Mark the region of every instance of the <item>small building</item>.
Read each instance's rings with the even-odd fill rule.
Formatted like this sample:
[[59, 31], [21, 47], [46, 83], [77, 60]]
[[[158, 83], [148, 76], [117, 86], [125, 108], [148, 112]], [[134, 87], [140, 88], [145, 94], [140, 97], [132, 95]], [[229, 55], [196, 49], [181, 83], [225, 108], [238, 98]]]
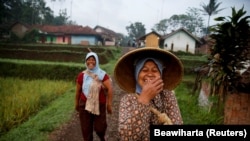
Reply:
[[13, 23], [10, 27], [10, 31], [15, 34], [15, 35], [21, 39], [23, 38], [28, 31], [29, 30], [29, 26], [20, 22], [17, 22]]
[[159, 34], [155, 31], [153, 31], [137, 39], [137, 41], [140, 45], [140, 41], [141, 42], [145, 44], [145, 46], [138, 46], [141, 47], [158, 47], [166, 50], [175, 51], [173, 52], [181, 51], [188, 52], [193, 54], [197, 53], [197, 50], [202, 43], [200, 40], [185, 29], [183, 28], [181, 28], [168, 34], [163, 36]]
[[154, 31], [151, 32], [145, 35], [140, 37], [137, 39], [137, 43], [139, 44], [139, 47], [160, 47], [161, 45], [161, 35]]
[[194, 54], [196, 53], [196, 48], [197, 48], [202, 44], [200, 40], [185, 29], [183, 28], [181, 28], [177, 30], [172, 32], [172, 33], [166, 35], [162, 37], [164, 48], [164, 49], [174, 51], [174, 52], [181, 51], [188, 52]]
[[94, 28], [95, 31], [101, 35], [103, 41], [102, 42], [103, 45], [108, 46], [115, 46], [120, 43], [121, 37], [118, 35], [120, 34], [118, 34], [112, 30], [109, 29], [98, 25]]
[[62, 25], [58, 26], [50, 25], [36, 25], [32, 28], [38, 30], [39, 34], [40, 32], [38, 39], [37, 37], [37, 42], [44, 43], [62, 44], [81, 45], [97, 45], [100, 40], [101, 42], [101, 36], [91, 28], [87, 26], [83, 27], [84, 26], [74, 25]]

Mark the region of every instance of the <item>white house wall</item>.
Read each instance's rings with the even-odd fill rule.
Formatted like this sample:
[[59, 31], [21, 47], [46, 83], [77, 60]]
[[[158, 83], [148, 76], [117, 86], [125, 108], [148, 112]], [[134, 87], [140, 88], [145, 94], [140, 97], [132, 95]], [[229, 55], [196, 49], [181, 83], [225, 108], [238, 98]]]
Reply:
[[97, 42], [95, 37], [93, 36], [78, 36], [72, 35], [71, 38], [71, 44], [81, 44], [82, 41], [88, 41], [89, 45], [96, 45], [96, 41]]
[[99, 33], [100, 33], [104, 31], [100, 28], [96, 28], [95, 31]]
[[[188, 52], [193, 53], [194, 55], [195, 51], [195, 41], [196, 43], [195, 39], [194, 39], [186, 33], [183, 31], [179, 31], [181, 32], [176, 33], [173, 35], [169, 37], [164, 40], [164, 49], [169, 50], [171, 50], [171, 45], [173, 42], [173, 51], [182, 51], [186, 52], [187, 45], [189, 46], [188, 48]], [[165, 46], [167, 43], [167, 47]]]

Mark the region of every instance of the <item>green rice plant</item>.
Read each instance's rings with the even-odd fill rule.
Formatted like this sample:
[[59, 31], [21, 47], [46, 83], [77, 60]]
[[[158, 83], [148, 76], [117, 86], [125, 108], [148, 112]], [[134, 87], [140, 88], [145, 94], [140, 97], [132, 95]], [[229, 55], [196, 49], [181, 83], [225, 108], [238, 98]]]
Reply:
[[67, 91], [44, 108], [40, 110], [37, 114], [30, 116], [29, 119], [15, 128], [12, 129], [8, 132], [0, 137], [0, 141], [46, 141], [48, 140], [48, 136], [51, 132], [57, 128], [59, 128], [63, 123], [68, 122], [74, 113], [74, 108], [73, 104], [74, 98], [74, 86]]
[[8, 131], [12, 128], [18, 125], [26, 120], [33, 114], [37, 112], [47, 105], [52, 101], [64, 93], [70, 88], [72, 87], [72, 83], [64, 81], [50, 81], [46, 79], [34, 80], [23, 80], [16, 78], [0, 78], [0, 97], [1, 95], [0, 104], [0, 129], [0, 133]]

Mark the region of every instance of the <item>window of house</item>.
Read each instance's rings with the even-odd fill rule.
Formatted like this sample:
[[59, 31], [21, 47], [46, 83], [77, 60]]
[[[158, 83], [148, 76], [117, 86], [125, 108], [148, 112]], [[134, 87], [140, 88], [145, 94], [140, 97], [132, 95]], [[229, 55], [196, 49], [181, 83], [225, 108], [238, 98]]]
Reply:
[[167, 42], [164, 46], [167, 48], [168, 46]]
[[187, 44], [186, 47], [186, 52], [190, 51], [189, 50], [189, 44]]
[[171, 51], [173, 51], [174, 45], [175, 44], [171, 43]]

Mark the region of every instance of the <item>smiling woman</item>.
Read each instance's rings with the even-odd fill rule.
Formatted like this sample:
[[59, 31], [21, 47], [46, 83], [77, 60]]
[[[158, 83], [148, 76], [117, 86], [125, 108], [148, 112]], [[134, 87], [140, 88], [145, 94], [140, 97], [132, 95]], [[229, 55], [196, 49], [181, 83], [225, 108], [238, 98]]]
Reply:
[[105, 136], [107, 127], [106, 111], [107, 109], [108, 114], [112, 114], [112, 97], [113, 93], [111, 80], [108, 74], [103, 70], [99, 66], [99, 60], [98, 55], [94, 52], [89, 52], [85, 58], [85, 62], [86, 69], [78, 74], [76, 81], [76, 88], [75, 105], [75, 109], [79, 114], [80, 121], [82, 134], [84, 140], [93, 141], [93, 131], [95, 131], [101, 141], [107, 140]]
[[180, 60], [173, 54], [165, 50], [159, 48], [151, 47], [144, 47], [129, 52], [120, 58], [117, 63], [114, 70], [114, 76], [117, 83], [121, 88], [127, 92], [127, 93], [120, 101], [118, 125], [119, 136], [121, 141], [126, 140], [149, 140], [149, 129], [150, 125], [183, 124], [182, 116], [181, 115], [177, 100], [173, 91], [179, 84], [181, 82], [183, 74], [183, 66]]

